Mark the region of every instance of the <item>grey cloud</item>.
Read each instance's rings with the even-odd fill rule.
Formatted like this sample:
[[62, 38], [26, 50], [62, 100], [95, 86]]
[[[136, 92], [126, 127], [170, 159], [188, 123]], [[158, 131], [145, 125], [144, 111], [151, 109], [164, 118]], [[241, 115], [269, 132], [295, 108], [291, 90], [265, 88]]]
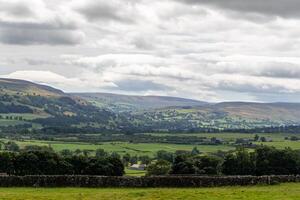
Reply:
[[289, 63], [284, 63], [275, 62], [271, 63], [268, 63], [263, 69], [258, 75], [270, 77], [287, 78], [300, 78], [300, 66], [298, 65], [293, 64]]
[[4, 5], [0, 4], [1, 5], [0, 10], [2, 12], [9, 13], [11, 15], [19, 17], [24, 17], [33, 16], [34, 14], [33, 10], [31, 9], [29, 5], [24, 3], [19, 3], [21, 4], [11, 5]]
[[151, 38], [149, 37], [137, 37], [135, 38], [134, 38], [132, 42], [135, 46], [135, 47], [139, 49], [150, 50], [154, 48], [155, 47], [154, 42], [155, 41]]
[[292, 63], [282, 62], [261, 62], [255, 63], [255, 60], [251, 63], [243, 62], [231, 64], [221, 65], [218, 69], [214, 69], [211, 73], [215, 73], [215, 72], [227, 74], [237, 74], [250, 75], [258, 77], [284, 78], [300, 79], [300, 65]]
[[227, 9], [229, 10], [236, 11], [244, 13], [254, 13], [263, 15], [267, 15], [278, 16], [286, 18], [299, 18], [300, 16], [300, 11], [299, 13], [300, 5], [300, 1], [296, 0], [244, 0], [246, 1], [240, 0], [175, 0], [179, 2], [184, 2], [189, 4], [193, 4], [206, 5], [216, 7], [223, 9]]
[[46, 30], [40, 29], [37, 30], [33, 29], [9, 28], [1, 28], [0, 26], [0, 42], [4, 43], [4, 44], [27, 45], [43, 44], [54, 45], [75, 45], [81, 43], [84, 37], [84, 36], [81, 32], [73, 31], [50, 30], [44, 29]]
[[79, 28], [78, 21], [63, 13], [52, 10], [46, 6], [45, 2], [41, 0], [13, 1], [12, 2], [0, 0], [0, 43], [6, 44], [21, 45], [75, 45], [81, 43], [83, 40], [85, 35]]
[[128, 79], [130, 80], [122, 80], [115, 83], [118, 87], [119, 90], [128, 91], [133, 91], [137, 92], [146, 91], [164, 91], [172, 89], [168, 86], [167, 86], [150, 81], [144, 80], [132, 80]]
[[[135, 13], [122, 13], [127, 9], [119, 2], [123, 2], [121, 1], [87, 1], [87, 3], [86, 4], [75, 9], [76, 10], [83, 15], [89, 20], [93, 21], [100, 20], [111, 20], [129, 23], [133, 23], [134, 19], [130, 17]], [[127, 6], [126, 3], [125, 6]]]
[[44, 30], [42, 29], [53, 30], [73, 30], [79, 28], [75, 22], [74, 21], [70, 22], [65, 22], [62, 20], [58, 18], [55, 18], [57, 19], [47, 22], [39, 21], [41, 22], [12, 22], [10, 21], [0, 20], [0, 27], [5, 28], [9, 28], [28, 29], [37, 29]]

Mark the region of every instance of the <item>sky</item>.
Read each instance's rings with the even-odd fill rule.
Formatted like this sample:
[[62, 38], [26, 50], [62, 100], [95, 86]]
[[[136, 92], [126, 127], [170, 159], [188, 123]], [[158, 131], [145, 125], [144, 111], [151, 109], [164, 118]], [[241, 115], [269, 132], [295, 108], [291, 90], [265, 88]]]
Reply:
[[0, 0], [0, 77], [22, 79], [52, 86], [68, 92], [105, 92], [135, 95], [156, 95], [173, 96], [210, 101], [214, 101], [300, 102], [300, 0], [253, 0], [249, 1], [237, 0], [90, 0]]

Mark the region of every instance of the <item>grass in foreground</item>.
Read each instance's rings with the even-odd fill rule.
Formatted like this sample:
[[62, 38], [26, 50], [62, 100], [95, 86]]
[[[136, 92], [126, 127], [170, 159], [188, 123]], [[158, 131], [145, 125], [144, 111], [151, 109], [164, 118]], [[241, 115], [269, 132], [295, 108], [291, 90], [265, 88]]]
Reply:
[[273, 186], [262, 186], [240, 187], [201, 188], [194, 189], [190, 188], [184, 188], [178, 189], [174, 188], [168, 189], [157, 188], [145, 189], [124, 188], [120, 189], [99, 189], [77, 188], [48, 188], [44, 189], [24, 188], [0, 188], [0, 200], [56, 200], [60, 199], [67, 200], [166, 200], [164, 199], [173, 200], [180, 200], [178, 199], [187, 200], [241, 200], [298, 200], [300, 196], [300, 184], [296, 184], [285, 184]]

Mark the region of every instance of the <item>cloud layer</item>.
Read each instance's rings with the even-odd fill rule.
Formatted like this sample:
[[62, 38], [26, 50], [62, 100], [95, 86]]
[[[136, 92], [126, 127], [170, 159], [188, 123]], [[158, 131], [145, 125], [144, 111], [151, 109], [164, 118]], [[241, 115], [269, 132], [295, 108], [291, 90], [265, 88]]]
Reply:
[[152, 95], [168, 95], [195, 98], [212, 101], [232, 100], [265, 101], [300, 101], [300, 42], [299, 13], [300, 3], [295, 0], [262, 1], [256, 0], [249, 1], [229, 0], [156, 0], [152, 1], [120, 0], [105, 1], [101, 0], [89, 0], [85, 1], [75, 0], [58, 1], [32, 0], [0, 0], [0, 76], [5, 77], [25, 79], [51, 85], [69, 91], [113, 92], [129, 94]]

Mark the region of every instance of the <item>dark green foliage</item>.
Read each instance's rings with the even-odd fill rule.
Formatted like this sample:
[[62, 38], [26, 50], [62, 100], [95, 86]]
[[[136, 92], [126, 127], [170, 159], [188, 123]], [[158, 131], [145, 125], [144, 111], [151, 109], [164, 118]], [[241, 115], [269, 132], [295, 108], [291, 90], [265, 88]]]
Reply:
[[227, 175], [281, 175], [300, 174], [300, 156], [299, 152], [294, 150], [288, 149], [280, 150], [270, 147], [263, 146], [255, 149], [255, 151], [251, 153], [243, 149], [239, 149], [237, 152], [226, 155], [222, 168], [223, 168], [223, 173]]
[[178, 155], [175, 159], [172, 166], [171, 174], [178, 174], [182, 175], [187, 174], [194, 174], [196, 173], [196, 169], [192, 161], [185, 156], [183, 155]]
[[121, 160], [116, 157], [108, 156], [100, 158], [99, 157], [73, 156], [69, 156], [65, 157], [58, 154], [52, 151], [48, 150], [43, 150], [41, 151], [23, 151], [19, 153], [0, 153], [0, 172], [9, 174], [25, 176], [26, 175], [91, 175], [118, 176], [122, 176], [124, 173], [124, 166], [121, 161]]
[[108, 153], [103, 150], [105, 149], [97, 149], [96, 152], [96, 156], [97, 158], [106, 157], [108, 156]]
[[292, 150], [288, 148], [283, 150], [278, 150], [272, 147], [260, 147], [255, 151], [256, 161], [256, 174], [258, 175], [281, 174], [279, 175], [288, 174], [299, 174], [300, 172], [300, 156], [299, 152]]
[[140, 156], [139, 159], [140, 160], [142, 164], [146, 164], [147, 165], [151, 162], [151, 158], [149, 156], [145, 155], [146, 156]]
[[147, 176], [160, 175], [166, 175], [170, 172], [171, 168], [171, 163], [167, 162], [169, 161], [162, 160], [158, 160], [158, 161], [151, 164], [147, 167], [147, 174], [146, 174]]
[[174, 154], [163, 150], [159, 151], [158, 151], [156, 155], [156, 158], [159, 160], [165, 160], [171, 162], [173, 162], [174, 158]]
[[0, 173], [3, 173], [12, 174], [14, 170], [14, 164], [13, 162], [15, 158], [15, 154], [13, 153], [7, 152], [4, 152], [0, 153]]
[[222, 160], [219, 158], [215, 156], [199, 156], [195, 158], [193, 158], [194, 165], [196, 169], [195, 173], [198, 174], [213, 175], [217, 175], [221, 173], [221, 164]]
[[235, 152], [236, 153], [226, 155], [223, 165], [223, 173], [229, 175], [254, 175], [255, 171], [255, 156], [254, 154], [250, 154], [249, 152], [242, 148]]
[[26, 106], [21, 105], [17, 105], [13, 103], [9, 104], [5, 104], [1, 102], [0, 103], [0, 113], [33, 113], [33, 110], [30, 108]]
[[11, 151], [15, 151], [13, 152], [19, 151], [20, 148], [19, 147], [15, 142], [10, 141], [6, 144], [5, 145], [6, 150]]

